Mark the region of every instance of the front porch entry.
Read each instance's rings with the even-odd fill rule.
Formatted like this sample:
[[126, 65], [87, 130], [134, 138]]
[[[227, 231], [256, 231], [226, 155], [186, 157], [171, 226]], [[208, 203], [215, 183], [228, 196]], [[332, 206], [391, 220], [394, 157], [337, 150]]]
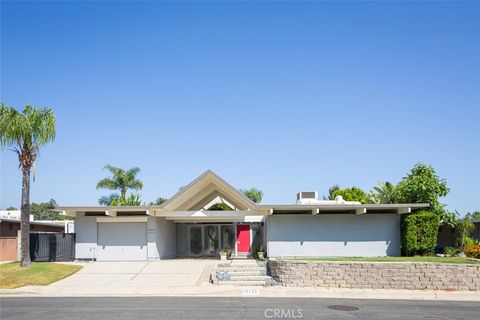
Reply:
[[176, 256], [183, 257], [217, 256], [220, 251], [225, 251], [230, 252], [232, 256], [250, 256], [253, 252], [256, 246], [262, 244], [263, 234], [262, 223], [176, 223]]
[[250, 224], [237, 224], [236, 227], [237, 232], [236, 241], [237, 251], [237, 255], [247, 255], [250, 253], [251, 249]]

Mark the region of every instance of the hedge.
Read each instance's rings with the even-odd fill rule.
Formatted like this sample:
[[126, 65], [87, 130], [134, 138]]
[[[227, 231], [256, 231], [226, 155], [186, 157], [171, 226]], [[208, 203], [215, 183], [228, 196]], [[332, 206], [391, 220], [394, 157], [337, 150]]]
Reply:
[[420, 211], [420, 212], [407, 215], [402, 217], [401, 230], [401, 246], [403, 255], [411, 256], [416, 255], [426, 255], [433, 254], [437, 243], [439, 223], [439, 217], [435, 214], [429, 211]]

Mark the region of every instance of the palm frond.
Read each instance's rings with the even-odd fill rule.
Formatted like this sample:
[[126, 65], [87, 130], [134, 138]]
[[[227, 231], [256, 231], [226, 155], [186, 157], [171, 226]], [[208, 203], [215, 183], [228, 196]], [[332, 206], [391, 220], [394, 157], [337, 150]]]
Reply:
[[104, 178], [97, 183], [96, 189], [102, 189], [115, 190], [119, 189], [119, 186], [117, 182], [109, 178]]
[[133, 181], [134, 182], [128, 184], [128, 188], [130, 189], [137, 190], [141, 190], [143, 187], [143, 183], [141, 182], [142, 181], [137, 180]]
[[126, 175], [128, 176], [132, 176], [134, 177], [141, 171], [140, 168], [136, 167], [134, 167], [132, 168], [127, 171], [126, 170]]
[[116, 175], [120, 175], [124, 174], [125, 171], [122, 169], [108, 164], [104, 166], [104, 170], [107, 170], [111, 172], [114, 176]]

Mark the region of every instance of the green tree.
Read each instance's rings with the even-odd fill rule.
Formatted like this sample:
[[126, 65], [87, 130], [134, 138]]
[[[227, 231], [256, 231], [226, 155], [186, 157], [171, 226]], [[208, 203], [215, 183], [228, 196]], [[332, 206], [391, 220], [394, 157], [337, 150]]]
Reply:
[[440, 203], [439, 198], [448, 195], [449, 189], [445, 180], [438, 177], [433, 167], [418, 162], [412, 169], [399, 183], [396, 188], [397, 192], [397, 200], [401, 203], [430, 203], [430, 210], [439, 216], [442, 221], [449, 221], [453, 219], [452, 214], [445, 210], [445, 205]]
[[480, 211], [476, 211], [472, 213], [470, 213], [470, 212], [465, 215], [465, 219], [466, 218], [470, 220], [475, 219], [480, 219]]
[[32, 202], [31, 205], [31, 212], [34, 216], [35, 221], [36, 220], [71, 220], [71, 217], [63, 215], [62, 216], [59, 212], [51, 210], [58, 206], [57, 205], [56, 201], [52, 199], [51, 198], [49, 202], [40, 203], [36, 203]]
[[155, 201], [150, 202], [149, 205], [160, 205], [167, 201], [167, 199], [162, 197], [157, 197]]
[[19, 210], [17, 208], [13, 207], [9, 207], [5, 209], [8, 211], [12, 211]]
[[253, 187], [249, 189], [240, 189], [240, 193], [241, 192], [247, 197], [254, 202], [258, 204], [262, 201], [263, 195], [263, 191], [260, 190], [254, 187]]
[[371, 197], [375, 203], [384, 204], [392, 204], [396, 202], [396, 186], [391, 183], [387, 181], [385, 183], [380, 181], [379, 183], [378, 181], [378, 186], [375, 186], [371, 192]]
[[[136, 190], [140, 190], [143, 188], [143, 184], [137, 177], [138, 173], [140, 173], [140, 169], [138, 167], [134, 167], [128, 170], [126, 170], [109, 165], [106, 165], [104, 168], [112, 173], [112, 177], [103, 179], [98, 182], [96, 188], [99, 189], [117, 190], [121, 192], [119, 198], [128, 199], [126, 194], [129, 189]], [[103, 203], [106, 199], [102, 197], [99, 201], [99, 203], [101, 199]]]
[[[45, 144], [54, 140], [55, 136], [55, 116], [53, 110], [49, 108], [38, 108], [27, 105], [22, 112], [7, 106], [2, 103], [0, 106], [0, 147], [10, 147], [18, 155], [19, 165], [22, 171], [21, 221], [21, 257], [20, 266], [25, 267], [30, 266], [29, 234], [30, 228], [29, 224], [30, 206], [30, 187], [31, 169], [35, 165], [40, 148]], [[35, 180], [35, 174], [32, 179]]]
[[373, 203], [370, 197], [366, 192], [361, 189], [357, 187], [353, 186], [354, 187], [342, 189], [340, 188], [334, 190], [332, 196], [333, 194], [333, 199], [338, 196], [342, 196], [344, 200], [349, 201], [356, 201], [360, 202], [363, 204]]

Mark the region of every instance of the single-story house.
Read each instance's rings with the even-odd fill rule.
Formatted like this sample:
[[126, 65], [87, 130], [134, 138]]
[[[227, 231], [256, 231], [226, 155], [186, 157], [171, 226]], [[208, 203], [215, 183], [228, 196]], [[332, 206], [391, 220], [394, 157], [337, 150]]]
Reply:
[[161, 205], [126, 207], [106, 206], [60, 207], [56, 209], [74, 218], [76, 235], [76, 258], [103, 261], [153, 260], [177, 257], [214, 256], [221, 250], [231, 250], [232, 256], [248, 256], [261, 247], [270, 257], [364, 256], [400, 256], [400, 215], [428, 206], [428, 204], [363, 204], [345, 201], [339, 197], [335, 200], [319, 200], [316, 192], [299, 192], [296, 204], [256, 204], [213, 172], [208, 170]]
[[[30, 228], [30, 232], [41, 232], [70, 233], [74, 233], [74, 225], [72, 220], [35, 220], [33, 214], [30, 214], [29, 220]], [[0, 237], [16, 237], [20, 228], [21, 210], [0, 210]]]
[[[43, 221], [30, 221], [30, 232], [52, 232], [59, 233], [64, 232], [65, 228], [64, 224], [59, 224], [51, 222]], [[15, 219], [1, 218], [0, 216], [0, 237], [16, 237], [20, 228], [20, 221]]]

